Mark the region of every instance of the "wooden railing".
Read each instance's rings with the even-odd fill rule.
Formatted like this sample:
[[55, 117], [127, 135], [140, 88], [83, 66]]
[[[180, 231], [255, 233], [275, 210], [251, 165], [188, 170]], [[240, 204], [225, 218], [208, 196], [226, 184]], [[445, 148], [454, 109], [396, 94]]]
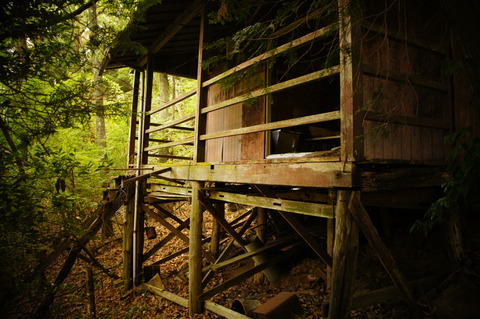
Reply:
[[[307, 74], [246, 93], [212, 105], [201, 108], [199, 114], [204, 115], [217, 110], [221, 109], [259, 97], [295, 87], [309, 82], [316, 81], [339, 74], [341, 66], [337, 65], [332, 67], [315, 71]], [[218, 82], [238, 72], [263, 62], [289, 50], [295, 49], [307, 44], [317, 39], [324, 38], [330, 35], [337, 30], [337, 24], [331, 24], [257, 56], [234, 67], [214, 77], [203, 82], [201, 87], [205, 88]], [[263, 132], [296, 126], [312, 124], [335, 120], [340, 120], [340, 110], [279, 121], [216, 132], [199, 135], [198, 139], [202, 141], [257, 132]], [[195, 119], [195, 114], [191, 114], [160, 124], [151, 123], [149, 129], [144, 132], [149, 134], [167, 129], [177, 129], [194, 131], [193, 127], [179, 125]], [[194, 145], [196, 138], [192, 135], [178, 141], [170, 141], [157, 139], [153, 138], [149, 140], [156, 145], [150, 145], [143, 150], [149, 152], [160, 149], [181, 145]], [[159, 112], [167, 109], [197, 94], [197, 89], [193, 89], [170, 101], [147, 112], [146, 115], [150, 116]], [[340, 139], [339, 135], [331, 136], [311, 139], [311, 140], [326, 139]], [[175, 156], [162, 156], [160, 157], [168, 157], [180, 159], [191, 159]], [[154, 157], [157, 155], [149, 153], [149, 155]]]

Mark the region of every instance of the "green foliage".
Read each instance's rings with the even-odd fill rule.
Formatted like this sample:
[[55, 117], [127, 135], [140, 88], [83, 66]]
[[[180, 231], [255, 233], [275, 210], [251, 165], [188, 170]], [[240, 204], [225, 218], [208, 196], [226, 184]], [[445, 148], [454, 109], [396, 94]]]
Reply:
[[429, 209], [422, 220], [417, 221], [412, 227], [412, 231], [419, 231], [427, 234], [435, 226], [442, 223], [451, 215], [458, 212], [469, 214], [478, 214], [480, 211], [480, 201], [477, 200], [480, 193], [480, 185], [478, 182], [480, 178], [480, 139], [471, 135], [472, 128], [459, 130], [448, 137], [447, 141], [455, 145], [450, 154], [450, 158], [451, 163], [447, 170], [449, 176], [447, 181], [442, 186], [443, 192], [443, 196], [434, 203]]
[[[232, 36], [216, 39], [204, 46], [209, 58], [203, 61], [202, 68], [216, 72], [223, 71], [299, 37], [336, 21], [336, 2], [328, 0], [321, 0], [312, 2], [299, 0], [287, 1], [247, 1], [227, 0], [220, 8], [212, 10], [209, 14], [211, 24], [221, 23], [238, 30]], [[294, 68], [305, 69], [310, 65], [323, 61], [323, 66], [327, 67], [338, 64], [338, 43], [334, 40], [328, 40], [321, 48], [309, 46], [288, 50], [266, 61], [270, 68], [275, 64], [279, 70], [285, 70], [285, 74]], [[254, 67], [238, 72], [221, 81], [222, 86], [227, 90], [248, 78], [255, 72]], [[331, 39], [336, 39], [336, 31], [332, 29]]]
[[[8, 317], [10, 308], [18, 316], [26, 315], [18, 312], [33, 310], [37, 296], [41, 299], [46, 283], [42, 275], [32, 278], [31, 271], [39, 262], [60, 240], [79, 236], [85, 231], [81, 226], [81, 222], [93, 213], [100, 199], [102, 182], [108, 181], [111, 173], [107, 169], [113, 167], [124, 167], [127, 127], [127, 106], [130, 100], [130, 76], [127, 70], [118, 70], [105, 73], [103, 83], [107, 120], [107, 127], [111, 128], [107, 150], [97, 148], [90, 128], [95, 110], [92, 94], [93, 79], [90, 59], [94, 50], [103, 50], [114, 41], [116, 33], [131, 16], [126, 14], [137, 2], [132, 0], [116, 1], [108, 0], [95, 2], [99, 9], [99, 26], [97, 30], [88, 30], [87, 10], [92, 3], [82, 0], [32, 0], [28, 1], [6, 1], [0, 13], [0, 194], [0, 280], [2, 287], [0, 294], [0, 306], [2, 313]], [[17, 306], [21, 301], [32, 306], [27, 308]]]

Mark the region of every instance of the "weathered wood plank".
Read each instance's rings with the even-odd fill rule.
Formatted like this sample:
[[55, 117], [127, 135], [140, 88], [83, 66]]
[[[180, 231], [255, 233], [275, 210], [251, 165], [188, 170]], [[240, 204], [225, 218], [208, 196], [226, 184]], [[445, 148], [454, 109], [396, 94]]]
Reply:
[[205, 303], [205, 309], [223, 317], [231, 319], [251, 319], [248, 316], [241, 314], [223, 306], [208, 300], [206, 300]]
[[216, 191], [209, 191], [209, 198], [213, 199], [246, 205], [288, 212], [314, 216], [319, 217], [333, 218], [333, 210], [332, 205], [307, 202], [303, 202], [258, 196], [254, 196]]
[[403, 189], [419, 187], [424, 187], [439, 186], [445, 182], [447, 176], [445, 176], [444, 167], [436, 166], [430, 167], [418, 167], [394, 168], [384, 167], [384, 170], [377, 166], [376, 170], [371, 170], [360, 172], [361, 187], [363, 191], [381, 191], [399, 189]]
[[196, 88], [193, 89], [185, 93], [166, 103], [165, 104], [153, 109], [147, 113], [150, 115], [154, 114], [163, 110], [186, 99], [196, 94], [197, 90]]
[[335, 66], [325, 69], [321, 70], [302, 76], [263, 88], [248, 93], [231, 99], [226, 100], [202, 109], [201, 112], [203, 114], [227, 107], [228, 106], [243, 102], [257, 97], [262, 96], [283, 90], [302, 84], [328, 77], [339, 73], [340, 68], [339, 66]]
[[240, 235], [235, 231], [225, 219], [225, 218], [221, 212], [204, 196], [200, 192], [198, 199], [200, 202], [210, 213], [215, 219], [225, 230], [228, 234], [234, 238], [238, 245], [239, 244], [246, 252], [246, 248], [244, 246], [244, 241]]
[[352, 187], [353, 183], [353, 175], [355, 166], [351, 163], [329, 162], [287, 162], [264, 163], [260, 162], [256, 163], [244, 163], [237, 165], [233, 164], [199, 163], [196, 165], [179, 164], [170, 166], [171, 171], [167, 171], [161, 174], [155, 174], [160, 178], [164, 178], [170, 180], [186, 180], [209, 181], [232, 183], [276, 185], [332, 188], [333, 187]]
[[153, 128], [149, 129], [146, 130], [146, 133], [151, 133], [162, 130], [168, 128], [172, 128], [177, 125], [180, 124], [181, 124], [194, 119], [195, 118], [195, 114], [190, 114], [188, 115], [183, 117], [175, 120], [173, 120], [165, 124], [160, 125]]
[[[328, 266], [332, 267], [332, 258], [309, 232], [293, 215], [285, 212], [279, 212], [282, 216], [305, 242], [306, 242], [323, 262]], [[324, 280], [328, 279], [327, 278], [326, 274], [322, 269], [320, 272]]]
[[292, 257], [295, 252], [296, 245], [287, 251], [274, 257], [270, 259], [264, 263], [257, 265], [249, 269], [230, 279], [225, 281], [221, 284], [203, 293], [198, 298], [203, 301], [210, 298], [223, 291], [241, 282], [259, 272], [279, 262], [288, 258]]
[[199, 139], [204, 140], [225, 137], [245, 134], [272, 130], [301, 125], [311, 124], [329, 121], [336, 120], [340, 118], [340, 111], [333, 111], [331, 112], [323, 113], [314, 115], [285, 120], [263, 124], [261, 124], [224, 131], [205, 134], [201, 135]]
[[186, 308], [187, 308], [189, 304], [187, 299], [172, 293], [157, 287], [149, 284], [143, 284], [143, 286], [147, 288], [147, 290], [156, 295], [180, 305]]
[[183, 140], [173, 142], [165, 143], [158, 145], [148, 147], [143, 150], [147, 151], [151, 151], [159, 149], [182, 145], [193, 145], [194, 141], [194, 138], [192, 137], [188, 137]]
[[[395, 300], [401, 297], [397, 287], [394, 285], [370, 291], [364, 292], [354, 296], [352, 304], [352, 309], [357, 309], [367, 307], [376, 304], [384, 302], [390, 302]], [[441, 280], [443, 276], [434, 276], [430, 277], [417, 280], [408, 282], [410, 286], [415, 287], [415, 290], [422, 291], [428, 291], [435, 287]]]
[[[174, 233], [177, 237], [187, 244], [190, 242], [190, 239], [184, 234], [157, 214], [147, 207], [145, 207], [145, 209], [149, 216], [153, 218], [162, 225], [167, 228], [170, 232]], [[215, 262], [215, 258], [209, 253], [206, 251], [202, 249], [202, 253], [205, 258], [211, 262]]]
[[379, 70], [368, 65], [364, 64], [362, 67], [365, 73], [371, 76], [375, 76], [381, 78], [403, 83], [409, 83], [409, 85], [415, 85], [422, 86], [428, 88], [437, 90], [443, 92], [448, 92], [448, 85], [443, 83], [416, 76], [410, 74], [396, 73], [391, 70], [388, 70], [388, 74], [381, 74]]
[[260, 62], [268, 59], [279, 54], [292, 49], [318, 38], [326, 36], [330, 34], [337, 29], [337, 24], [333, 24], [314, 31], [306, 35], [264, 53], [240, 64], [231, 69], [224, 72], [208, 80], [203, 83], [203, 87], [205, 87], [219, 81], [224, 78], [237, 72], [245, 69]]
[[[151, 257], [160, 249], [175, 237], [175, 233], [171, 232], [156, 244], [147, 252], [144, 255], [144, 261], [148, 260]], [[189, 219], [187, 219], [180, 225], [176, 228], [179, 231], [183, 230], [189, 226]]]
[[[203, 10], [205, 4], [203, 0], [196, 0], [181, 13], [169, 27], [165, 31], [158, 35], [157, 39], [150, 45], [148, 49], [149, 53], [153, 55], [159, 51], [163, 47], [179, 32], [193, 19]], [[143, 57], [138, 60], [138, 65], [143, 66], [146, 61], [146, 57]]]
[[365, 119], [372, 121], [393, 124], [401, 124], [406, 125], [427, 127], [432, 128], [449, 129], [450, 125], [447, 121], [440, 121], [435, 119], [431, 119], [422, 117], [417, 117], [405, 115], [387, 114], [379, 112], [370, 111], [365, 114]]
[[224, 261], [220, 262], [207, 266], [204, 270], [210, 270], [217, 271], [220, 269], [241, 261], [252, 258], [257, 255], [272, 249], [275, 248], [281, 248], [286, 246], [292, 243], [293, 237], [288, 238], [284, 238], [276, 241], [261, 248], [251, 252], [247, 252], [229, 259]]

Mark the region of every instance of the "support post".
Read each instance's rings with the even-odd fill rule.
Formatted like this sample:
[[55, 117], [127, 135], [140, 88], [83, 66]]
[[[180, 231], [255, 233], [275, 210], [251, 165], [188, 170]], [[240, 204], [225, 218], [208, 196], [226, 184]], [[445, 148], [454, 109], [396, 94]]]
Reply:
[[134, 212], [136, 203], [135, 200], [135, 183], [127, 184], [127, 206], [126, 206], [123, 237], [123, 273], [122, 275], [124, 283], [124, 290], [125, 292], [129, 290], [133, 287], [133, 238]]
[[335, 213], [335, 240], [333, 254], [332, 281], [331, 285], [332, 291], [330, 295], [330, 302], [328, 319], [343, 319], [349, 317], [352, 301], [353, 285], [354, 281], [358, 250], [359, 231], [354, 219], [348, 211], [348, 202], [351, 192], [346, 190], [339, 190], [337, 194], [337, 203]]
[[[327, 218], [327, 238], [326, 242], [327, 246], [327, 251], [328, 255], [333, 256], [334, 247], [335, 229], [335, 220], [332, 218]], [[327, 277], [326, 288], [327, 292], [331, 292], [332, 270], [331, 266], [327, 265], [326, 272]], [[336, 192], [332, 188], [329, 192], [328, 203], [334, 206], [336, 201]]]
[[[214, 218], [213, 221], [212, 228], [212, 232], [210, 246], [210, 251], [212, 255], [216, 258], [218, 258], [220, 252], [219, 249], [219, 244], [220, 246], [222, 228], [219, 222]], [[213, 203], [213, 205], [223, 218], [225, 215], [225, 204], [224, 202], [221, 202], [217, 203]]]
[[193, 317], [196, 313], [201, 313], [203, 309], [202, 304], [199, 299], [199, 296], [203, 293], [202, 284], [202, 235], [203, 209], [199, 197], [202, 185], [198, 182], [191, 182], [192, 186], [192, 199], [190, 215], [190, 227], [189, 250], [189, 315]]
[[342, 162], [352, 162], [359, 159], [363, 159], [363, 138], [359, 138], [363, 133], [362, 123], [363, 117], [359, 108], [363, 103], [362, 89], [361, 60], [361, 51], [359, 45], [359, 39], [361, 39], [360, 20], [357, 14], [357, 9], [353, 0], [338, 0], [339, 27], [340, 55], [340, 89], [341, 135], [341, 158]]
[[195, 127], [194, 150], [194, 154], [193, 158], [195, 163], [205, 161], [205, 141], [200, 141], [200, 135], [205, 134], [206, 124], [206, 116], [202, 115], [201, 111], [202, 107], [206, 106], [207, 98], [207, 88], [203, 88], [203, 81], [204, 81], [202, 65], [203, 59], [203, 47], [205, 39], [205, 30], [206, 26], [205, 7], [201, 11], [200, 33], [199, 36], [198, 60], [197, 73], [197, 102], [195, 116]]
[[135, 182], [137, 185], [135, 204], [136, 202], [136, 216], [134, 216], [134, 235], [133, 233], [134, 247], [133, 278], [133, 284], [136, 286], [141, 284], [142, 276], [143, 257], [144, 239], [144, 200], [145, 180]]
[[[334, 244], [335, 224], [335, 220], [331, 218], [327, 219], [327, 253], [331, 256], [333, 256], [334, 248]], [[332, 285], [331, 287], [332, 275], [332, 267], [328, 265], [327, 264], [326, 272], [327, 278], [326, 287], [327, 291], [331, 291]]]
[[138, 117], [139, 92], [140, 84], [140, 77], [141, 73], [139, 70], [135, 70], [134, 77], [132, 102], [130, 123], [129, 140], [128, 154], [127, 163], [127, 168], [133, 168], [135, 164], [135, 155], [136, 129], [137, 129], [136, 125]]
[[[264, 244], [266, 244], [266, 226], [265, 228], [266, 220], [266, 213], [265, 209], [260, 207], [256, 207], [257, 213], [257, 225], [256, 230], [255, 228], [257, 238]], [[262, 284], [264, 281], [264, 277], [263, 273], [259, 273], [254, 276], [254, 282], [257, 284]]]

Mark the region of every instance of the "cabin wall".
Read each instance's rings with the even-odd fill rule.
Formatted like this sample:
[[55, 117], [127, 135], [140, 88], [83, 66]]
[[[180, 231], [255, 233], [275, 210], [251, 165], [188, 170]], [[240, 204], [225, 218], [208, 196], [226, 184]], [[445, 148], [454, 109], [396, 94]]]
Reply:
[[[265, 134], [262, 132], [219, 138], [206, 141], [205, 161], [210, 162], [228, 162], [242, 160], [252, 160], [263, 159], [265, 155]], [[248, 126], [265, 123], [265, 97], [261, 97], [245, 103], [239, 103], [208, 113], [206, 117], [206, 134], [215, 133]], [[265, 73], [263, 69], [262, 71], [236, 84], [231, 89], [226, 89], [224, 85], [220, 84], [211, 85], [208, 89], [207, 107], [234, 97], [244, 94], [265, 84]]]
[[361, 28], [361, 57], [363, 100], [360, 108], [363, 118], [364, 159], [370, 161], [391, 161], [427, 163], [442, 163], [449, 150], [443, 139], [451, 132], [453, 125], [452, 111], [453, 105], [452, 78], [444, 71], [451, 56], [449, 31], [442, 17], [440, 7], [435, 3], [427, 1], [417, 4], [410, 1], [399, 1], [388, 10], [384, 12], [383, 2], [373, 1], [364, 16]]

